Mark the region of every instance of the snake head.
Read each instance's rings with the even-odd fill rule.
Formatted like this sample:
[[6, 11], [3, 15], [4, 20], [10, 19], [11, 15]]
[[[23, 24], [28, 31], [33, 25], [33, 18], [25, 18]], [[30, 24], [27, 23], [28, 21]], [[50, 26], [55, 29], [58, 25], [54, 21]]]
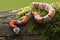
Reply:
[[17, 27], [12, 30], [16, 33], [14, 34], [19, 34], [20, 30], [21, 29]]

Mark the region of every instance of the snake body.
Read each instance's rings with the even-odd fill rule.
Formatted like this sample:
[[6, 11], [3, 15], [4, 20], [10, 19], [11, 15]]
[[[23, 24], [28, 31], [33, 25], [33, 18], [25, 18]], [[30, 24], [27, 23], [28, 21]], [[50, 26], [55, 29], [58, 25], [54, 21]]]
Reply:
[[42, 10], [46, 10], [48, 13], [46, 16], [42, 17], [37, 13], [39, 12], [33, 11], [29, 12], [25, 14], [24, 18], [20, 21], [16, 20], [11, 20], [10, 23], [10, 27], [14, 29], [14, 32], [16, 32], [15, 29], [18, 30], [17, 33], [19, 32], [19, 29], [15, 24], [23, 25], [27, 23], [32, 15], [35, 19], [37, 23], [41, 24], [42, 23], [46, 23], [53, 19], [55, 15], [55, 11], [53, 7], [48, 4], [41, 3], [35, 2], [33, 2], [32, 5], [33, 8], [41, 9]]

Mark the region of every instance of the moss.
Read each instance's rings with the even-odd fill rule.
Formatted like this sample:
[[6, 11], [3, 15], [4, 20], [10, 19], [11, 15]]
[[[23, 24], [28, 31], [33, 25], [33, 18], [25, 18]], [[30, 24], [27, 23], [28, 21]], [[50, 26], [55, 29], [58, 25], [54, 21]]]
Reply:
[[[43, 38], [43, 40], [60, 40], [60, 10], [59, 12], [60, 8], [60, 4], [57, 2], [58, 3], [53, 3], [49, 5], [53, 6], [56, 12], [55, 18], [51, 21], [47, 23], [43, 24], [39, 24], [35, 21], [33, 17], [31, 18], [29, 22], [30, 24], [30, 28], [28, 32], [31, 34], [41, 34]], [[42, 15], [42, 17], [46, 15], [47, 13], [47, 12], [42, 10], [38, 10], [34, 8], [33, 10], [38, 12], [41, 17]]]

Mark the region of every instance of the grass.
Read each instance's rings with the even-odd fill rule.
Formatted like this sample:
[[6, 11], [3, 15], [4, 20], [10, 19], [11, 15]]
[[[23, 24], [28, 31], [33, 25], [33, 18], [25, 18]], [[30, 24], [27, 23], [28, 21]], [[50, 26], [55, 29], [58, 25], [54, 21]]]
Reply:
[[33, 2], [36, 1], [37, 2], [41, 2], [50, 3], [55, 2], [59, 2], [60, 0], [0, 0], [0, 11], [9, 10], [21, 8], [27, 6]]

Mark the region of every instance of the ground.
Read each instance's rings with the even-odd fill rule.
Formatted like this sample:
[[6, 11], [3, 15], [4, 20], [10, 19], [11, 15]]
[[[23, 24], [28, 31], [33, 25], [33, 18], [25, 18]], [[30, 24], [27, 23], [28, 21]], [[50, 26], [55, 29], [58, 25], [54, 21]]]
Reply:
[[[8, 11], [6, 11], [0, 12], [0, 40], [42, 40], [42, 36], [38, 34], [34, 35], [35, 34], [31, 34], [27, 31], [30, 29], [30, 24], [28, 22], [26, 25], [22, 26], [18, 26], [21, 30], [19, 34], [17, 35], [13, 32], [11, 27], [9, 26], [9, 22], [13, 19], [17, 19], [15, 18], [16, 14], [11, 12], [11, 10]], [[1, 17], [4, 16], [6, 17]], [[14, 14], [15, 14], [15, 15], [14, 16]], [[11, 16], [8, 16], [9, 15]]]

